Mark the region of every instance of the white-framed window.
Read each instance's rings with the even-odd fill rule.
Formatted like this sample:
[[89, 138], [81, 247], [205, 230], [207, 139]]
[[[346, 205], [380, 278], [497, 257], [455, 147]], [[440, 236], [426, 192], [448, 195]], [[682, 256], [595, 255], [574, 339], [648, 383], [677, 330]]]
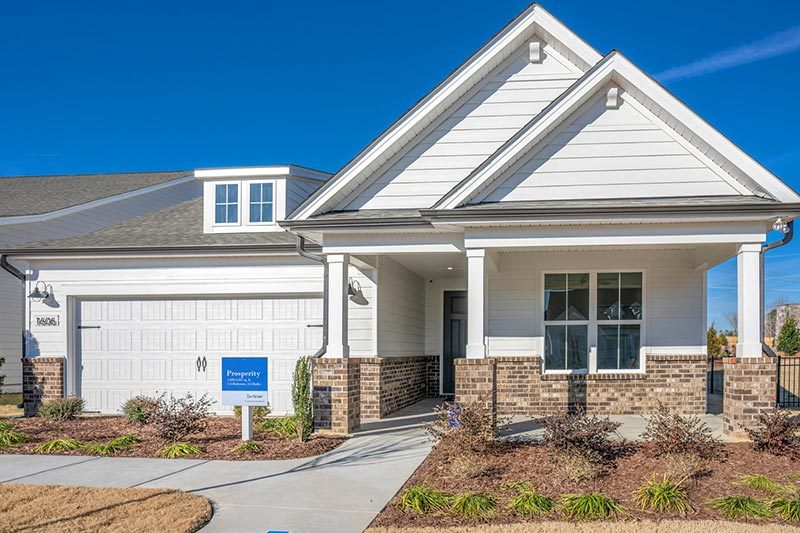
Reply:
[[275, 215], [274, 186], [274, 182], [254, 182], [249, 184], [249, 223], [258, 224], [270, 224], [274, 222]]
[[219, 183], [215, 185], [214, 208], [214, 223], [218, 225], [228, 225], [239, 224], [239, 183]]
[[641, 349], [644, 307], [644, 276], [642, 271], [625, 272], [621, 271], [599, 272], [544, 273], [543, 293], [544, 353], [544, 370], [550, 372], [585, 373], [591, 371], [604, 372], [639, 371], [642, 367]]

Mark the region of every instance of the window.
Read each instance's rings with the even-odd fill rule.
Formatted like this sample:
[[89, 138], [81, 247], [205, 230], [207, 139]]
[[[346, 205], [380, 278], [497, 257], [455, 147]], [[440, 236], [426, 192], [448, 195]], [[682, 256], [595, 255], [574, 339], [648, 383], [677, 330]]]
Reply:
[[252, 223], [269, 223], [273, 222], [273, 183], [252, 183], [249, 190], [250, 194], [249, 203], [249, 221]]
[[238, 184], [217, 184], [215, 188], [215, 224], [238, 224], [239, 220], [239, 193]]
[[[592, 273], [544, 274], [544, 299], [545, 371], [588, 371], [591, 366], [601, 371], [626, 370], [638, 370], [641, 366], [640, 354], [643, 311], [643, 276], [641, 272]], [[596, 346], [596, 361], [589, 361], [590, 346]]]

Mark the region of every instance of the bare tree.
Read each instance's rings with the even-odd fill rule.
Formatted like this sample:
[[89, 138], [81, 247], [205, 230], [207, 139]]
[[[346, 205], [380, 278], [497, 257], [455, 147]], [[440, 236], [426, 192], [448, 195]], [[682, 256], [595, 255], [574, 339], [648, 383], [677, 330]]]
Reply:
[[729, 327], [729, 331], [733, 333], [734, 335], [738, 334], [738, 316], [737, 312], [733, 311], [729, 311], [722, 314]]
[[774, 339], [778, 334], [777, 327], [777, 308], [788, 303], [788, 300], [784, 297], [777, 298], [770, 304], [769, 309], [764, 318], [764, 333], [765, 337], [770, 337]]

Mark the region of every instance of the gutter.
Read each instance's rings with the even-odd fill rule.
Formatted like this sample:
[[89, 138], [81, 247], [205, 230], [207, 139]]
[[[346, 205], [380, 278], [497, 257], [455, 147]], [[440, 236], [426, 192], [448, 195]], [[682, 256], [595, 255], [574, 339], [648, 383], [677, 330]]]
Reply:
[[0, 254], [20, 256], [37, 255], [64, 255], [87, 254], [95, 256], [101, 256], [105, 254], [165, 253], [172, 253], [201, 252], [205, 253], [224, 252], [293, 252], [297, 249], [289, 243], [285, 244], [273, 245], [238, 244], [234, 245], [199, 246], [152, 246], [130, 247], [110, 247], [106, 248], [98, 247], [52, 248], [16, 248], [0, 251]]
[[[13, 265], [9, 263], [7, 254], [0, 254], [0, 267], [7, 272], [16, 278], [21, 281], [22, 297], [24, 302], [25, 294], [26, 277], [24, 273]], [[26, 360], [26, 345], [25, 332], [26, 328], [25, 319], [25, 313], [24, 309], [22, 314], [21, 335], [21, 358]]]
[[775, 352], [765, 341], [764, 335], [765, 307], [765, 254], [769, 251], [783, 246], [791, 242], [794, 236], [794, 220], [787, 222], [788, 231], [781, 240], [768, 244], [762, 245], [760, 256], [760, 291], [761, 341], [763, 350], [769, 357], [778, 357]]
[[323, 266], [323, 339], [322, 345], [318, 351], [311, 356], [316, 359], [324, 356], [327, 351], [328, 341], [328, 306], [329, 292], [328, 269], [328, 264], [325, 256], [309, 252], [305, 248], [306, 241], [305, 237], [297, 235], [296, 250], [299, 255], [310, 260], [321, 263]]

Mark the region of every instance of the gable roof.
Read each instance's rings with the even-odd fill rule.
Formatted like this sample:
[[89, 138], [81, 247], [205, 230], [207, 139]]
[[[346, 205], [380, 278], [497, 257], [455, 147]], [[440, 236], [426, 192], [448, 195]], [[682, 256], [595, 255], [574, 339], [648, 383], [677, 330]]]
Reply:
[[470, 202], [502, 176], [506, 170], [535, 149], [547, 135], [571, 116], [574, 111], [607, 84], [612, 83], [621, 87], [635, 99], [651, 109], [666, 124], [697, 147], [710, 161], [725, 171], [729, 184], [743, 194], [766, 195], [778, 201], [791, 203], [800, 201], [800, 196], [773, 174], [754, 160], [691, 110], [682, 102], [617, 51], [613, 51], [578, 80], [485, 161], [434, 205], [432, 209], [451, 209]]
[[150, 187], [162, 185], [177, 180], [192, 178], [192, 171], [163, 171], [159, 172], [145, 172], [94, 174], [6, 177], [0, 178], [0, 218], [36, 215], [41, 215], [105, 199]]
[[584, 70], [588, 69], [603, 57], [538, 4], [533, 4], [501, 30], [427, 95], [420, 100], [339, 171], [321, 188], [296, 209], [290, 218], [294, 220], [301, 220], [333, 208], [342, 196], [356, 188], [377, 169], [481, 80], [484, 76], [535, 34], [562, 47], [565, 56]]

